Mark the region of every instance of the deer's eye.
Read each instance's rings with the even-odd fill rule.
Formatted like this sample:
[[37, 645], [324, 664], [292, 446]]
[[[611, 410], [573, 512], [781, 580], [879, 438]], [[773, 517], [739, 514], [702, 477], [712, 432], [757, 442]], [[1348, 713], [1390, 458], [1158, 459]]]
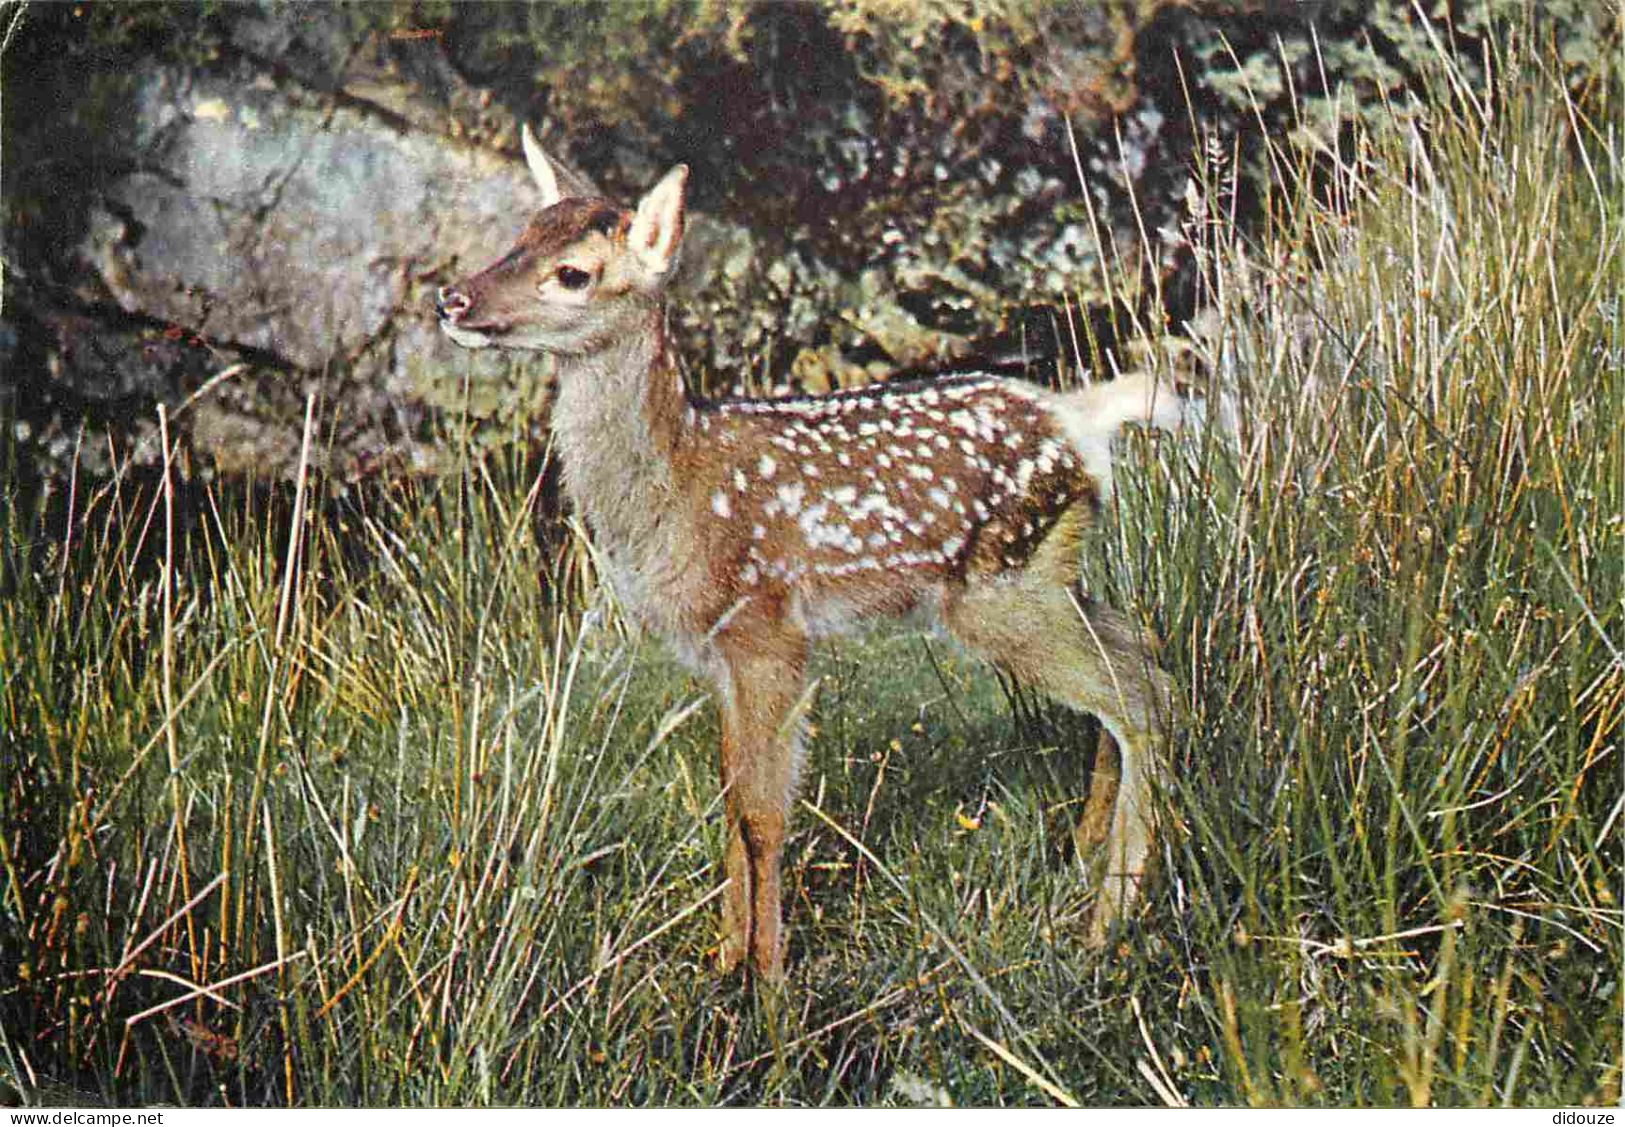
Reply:
[[567, 265], [562, 265], [557, 268], [555, 275], [560, 285], [569, 290], [580, 290], [586, 287], [591, 281], [591, 275], [586, 271]]

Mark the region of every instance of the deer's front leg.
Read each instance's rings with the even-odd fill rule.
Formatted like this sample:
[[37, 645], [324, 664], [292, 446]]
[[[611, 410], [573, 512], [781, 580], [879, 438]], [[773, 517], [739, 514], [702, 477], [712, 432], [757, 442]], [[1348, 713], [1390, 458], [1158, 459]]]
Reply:
[[725, 869], [729, 884], [725, 893], [722, 969], [731, 971], [747, 954], [756, 973], [769, 982], [782, 978], [781, 897], [780, 868], [797, 751], [806, 644], [802, 637], [786, 628], [746, 630], [723, 647], [726, 671], [721, 684], [723, 727], [721, 769], [727, 827]]

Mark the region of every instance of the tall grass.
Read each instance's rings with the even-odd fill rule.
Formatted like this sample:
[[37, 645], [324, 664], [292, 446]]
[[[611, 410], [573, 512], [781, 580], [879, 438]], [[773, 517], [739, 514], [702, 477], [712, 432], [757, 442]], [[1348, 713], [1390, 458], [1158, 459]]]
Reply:
[[[1178, 444], [1128, 444], [1117, 515], [1090, 556], [1091, 583], [1156, 620], [1179, 691], [1159, 869], [1145, 910], [1104, 958], [1079, 942], [1092, 895], [1067, 849], [1086, 759], [1082, 725], [1013, 725], [988, 674], [933, 646], [888, 638], [823, 653], [810, 759], [787, 859], [791, 984], [777, 996], [713, 975], [720, 845], [711, 709], [659, 650], [625, 634], [588, 580], [580, 547], [535, 533], [539, 472], [514, 454], [471, 459], [462, 476], [342, 498], [306, 472], [296, 497], [156, 478], [76, 485], [33, 508], [0, 504], [0, 1076], [27, 1101], [214, 1104], [772, 1102], [1510, 1104], [1617, 1102], [1620, 1088], [1622, 582], [1621, 165], [1612, 86], [1571, 94], [1532, 57], [1509, 56], [1493, 102], [1442, 81], [1433, 103], [1330, 154], [1281, 149], [1269, 229], [1249, 242], [1198, 207], [1189, 228], [1213, 305], [1206, 364], [1234, 421]], [[1195, 198], [1221, 199], [1224, 171], [1207, 169]]]
[[1240, 425], [1235, 461], [1202, 455], [1198, 483], [1177, 473], [1149, 479], [1138, 502], [1159, 549], [1144, 554], [1143, 601], [1164, 615], [1172, 659], [1182, 665], [1189, 707], [1171, 806], [1183, 831], [1170, 890], [1182, 940], [1202, 947], [1198, 1010], [1218, 1038], [1224, 1083], [1247, 1101], [1559, 1102], [1619, 1092], [1620, 832], [1625, 454], [1618, 107], [1613, 78], [1571, 96], [1538, 55], [1511, 49], [1496, 62], [1517, 79], [1484, 99], [1443, 73], [1427, 111], [1333, 154], [1274, 153], [1292, 182], [1316, 185], [1278, 202], [1283, 216], [1262, 246], [1246, 247], [1220, 224], [1200, 250], [1216, 315], [1208, 356]]

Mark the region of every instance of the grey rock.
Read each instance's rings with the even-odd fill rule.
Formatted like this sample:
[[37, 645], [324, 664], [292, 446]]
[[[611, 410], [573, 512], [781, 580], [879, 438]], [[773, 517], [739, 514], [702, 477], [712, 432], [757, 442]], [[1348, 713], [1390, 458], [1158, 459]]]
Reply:
[[[521, 166], [498, 154], [422, 133], [398, 131], [356, 109], [326, 104], [263, 81], [245, 83], [162, 70], [142, 84], [133, 131], [142, 144], [137, 169], [111, 186], [109, 206], [92, 222], [84, 253], [124, 310], [184, 325], [215, 342], [259, 348], [298, 367], [318, 371], [338, 363], [399, 392], [409, 383], [397, 359], [404, 351], [427, 355], [438, 348], [429, 295], [436, 280], [497, 255], [522, 225], [535, 192]], [[390, 333], [397, 348], [379, 347]]]

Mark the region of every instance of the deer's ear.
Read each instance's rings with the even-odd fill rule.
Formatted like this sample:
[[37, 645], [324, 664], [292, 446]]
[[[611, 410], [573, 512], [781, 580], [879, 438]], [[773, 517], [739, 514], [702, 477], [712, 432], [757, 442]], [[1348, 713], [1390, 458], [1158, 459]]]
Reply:
[[675, 266], [684, 226], [686, 181], [689, 172], [687, 165], [676, 165], [640, 200], [627, 237], [628, 246], [637, 257], [645, 272], [654, 280], [669, 273]]
[[522, 145], [529, 170], [540, 192], [542, 208], [550, 207], [564, 199], [556, 173], [527, 123], [522, 126]]

